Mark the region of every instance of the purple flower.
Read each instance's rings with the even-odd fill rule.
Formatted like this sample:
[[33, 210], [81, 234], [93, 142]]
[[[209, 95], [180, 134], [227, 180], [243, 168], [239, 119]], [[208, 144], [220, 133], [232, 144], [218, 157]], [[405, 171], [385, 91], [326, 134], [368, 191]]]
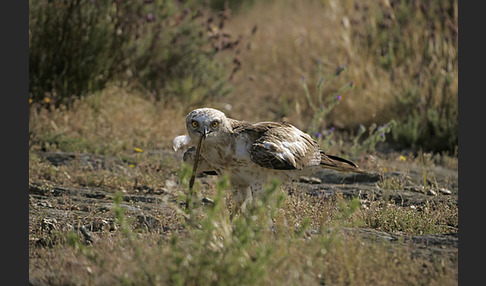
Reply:
[[318, 132], [314, 134], [316, 138], [319, 138], [323, 135], [319, 132]]
[[348, 84], [352, 87], [354, 86], [354, 81], [352, 81]]
[[148, 21], [152, 21], [154, 17], [152, 13], [148, 13], [147, 15], [147, 19]]
[[336, 98], [339, 102], [342, 98], [341, 94], [339, 94], [334, 97]]
[[341, 74], [346, 68], [347, 67], [343, 64], [336, 70], [335, 75], [337, 76]]
[[381, 133], [380, 135], [381, 137], [385, 137], [385, 133]]
[[306, 79], [306, 77], [304, 76], [302, 76], [301, 79], [304, 83]]
[[330, 130], [330, 132], [334, 132], [335, 128], [336, 127], [331, 127]]

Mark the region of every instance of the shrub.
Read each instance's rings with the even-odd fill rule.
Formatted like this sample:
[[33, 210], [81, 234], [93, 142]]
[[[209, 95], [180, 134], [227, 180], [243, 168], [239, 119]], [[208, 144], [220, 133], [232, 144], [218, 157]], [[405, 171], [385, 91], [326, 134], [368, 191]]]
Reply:
[[[67, 102], [74, 97], [78, 97], [101, 89], [111, 80], [139, 83], [159, 99], [184, 96], [184, 100], [222, 95], [229, 90], [225, 88], [224, 67], [213, 59], [215, 54], [221, 50], [215, 49], [210, 39], [217, 32], [207, 33], [202, 17], [202, 10], [190, 1], [181, 5], [178, 1], [95, 1], [71, 0], [61, 1], [30, 1], [29, 26], [29, 80], [30, 98], [34, 101], [54, 102], [58, 105]], [[229, 42], [224, 48], [231, 48], [235, 42]]]
[[216, 11], [220, 11], [226, 9], [224, 8], [228, 8], [234, 11], [237, 11], [247, 6], [251, 7], [254, 4], [255, 0], [243, 0], [245, 1], [239, 0], [210, 0], [212, 1], [207, 1], [209, 2], [209, 6], [212, 10]]
[[51, 1], [29, 1], [29, 86], [31, 98], [35, 101], [42, 100], [47, 92], [55, 96], [65, 97], [83, 92], [100, 88], [114, 73], [113, 61], [121, 62], [121, 50], [118, 40], [126, 34], [116, 36], [109, 22], [103, 19], [109, 15], [110, 7], [109, 3], [104, 4], [92, 3], [85, 1], [69, 1], [57, 2]]

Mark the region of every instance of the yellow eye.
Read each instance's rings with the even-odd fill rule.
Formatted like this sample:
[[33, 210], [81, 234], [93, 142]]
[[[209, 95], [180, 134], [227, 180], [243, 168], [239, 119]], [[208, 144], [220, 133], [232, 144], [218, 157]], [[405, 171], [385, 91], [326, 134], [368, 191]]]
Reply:
[[197, 128], [198, 126], [198, 122], [196, 121], [192, 121], [192, 127]]
[[216, 128], [218, 126], [218, 122], [217, 121], [213, 121], [211, 125], [212, 125], [213, 128]]

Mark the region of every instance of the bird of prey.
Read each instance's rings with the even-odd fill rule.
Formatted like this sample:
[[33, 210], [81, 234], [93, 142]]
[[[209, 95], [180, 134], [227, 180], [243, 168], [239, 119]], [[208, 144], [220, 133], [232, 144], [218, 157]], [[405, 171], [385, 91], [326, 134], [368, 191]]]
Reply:
[[[221, 111], [211, 108], [201, 108], [191, 111], [186, 118], [186, 127], [188, 135], [177, 136], [173, 141], [173, 147], [175, 151], [193, 145], [184, 152], [183, 161], [189, 164], [193, 164], [196, 157], [196, 151], [199, 151], [197, 173], [212, 172], [220, 175], [228, 173], [237, 210], [243, 210], [253, 199], [263, 192], [266, 184], [272, 179], [277, 179], [283, 182], [297, 179], [301, 176], [309, 176], [324, 168], [345, 172], [366, 173], [354, 163], [339, 157], [325, 154], [319, 147], [317, 142], [310, 136], [289, 123], [265, 122], [252, 123], [229, 118]], [[195, 146], [201, 139], [200, 150], [197, 150]]]

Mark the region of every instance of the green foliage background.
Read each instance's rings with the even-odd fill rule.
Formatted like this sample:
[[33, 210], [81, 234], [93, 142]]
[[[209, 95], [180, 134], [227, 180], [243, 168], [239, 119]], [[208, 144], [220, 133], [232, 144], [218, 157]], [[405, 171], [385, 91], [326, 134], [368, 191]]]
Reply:
[[29, 5], [29, 76], [30, 98], [35, 102], [41, 102], [47, 96], [57, 104], [68, 103], [73, 99], [103, 89], [109, 81], [134, 83], [150, 93], [158, 100], [167, 100], [173, 97], [177, 97], [184, 101], [196, 97], [220, 96], [229, 90], [224, 88], [222, 64], [213, 60], [216, 51], [212, 48], [204, 32], [205, 25], [194, 1], [185, 1], [184, 5], [176, 1], [98, 1], [80, 0], [56, 1], [30, 0]]

